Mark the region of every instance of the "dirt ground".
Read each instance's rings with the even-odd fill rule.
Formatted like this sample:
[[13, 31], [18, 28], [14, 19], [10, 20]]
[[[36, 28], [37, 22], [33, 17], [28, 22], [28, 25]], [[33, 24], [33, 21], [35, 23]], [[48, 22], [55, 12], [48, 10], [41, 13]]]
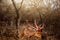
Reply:
[[[20, 37], [20, 32], [24, 27], [26, 27], [26, 25], [20, 25], [18, 30], [18, 35], [17, 35], [17, 29], [16, 29], [16, 26], [0, 26], [0, 40], [59, 40], [54, 36], [53, 35], [44, 36], [41, 39], [33, 36], [29, 38], [25, 36], [23, 37], [23, 39]], [[18, 37], [17, 37], [18, 36]]]

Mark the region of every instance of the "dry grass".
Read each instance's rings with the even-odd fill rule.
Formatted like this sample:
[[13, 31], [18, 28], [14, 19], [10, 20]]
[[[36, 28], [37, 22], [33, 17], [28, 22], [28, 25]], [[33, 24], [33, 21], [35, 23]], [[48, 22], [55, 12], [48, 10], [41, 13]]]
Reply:
[[[0, 40], [17, 40], [16, 34], [17, 36], [16, 32], [17, 34], [16, 30], [16, 27], [14, 26], [0, 26]], [[43, 39], [44, 40], [56, 40], [56, 38], [54, 38], [54, 35], [53, 37], [51, 36], [46, 37], [48, 36], [44, 36], [42, 39], [36, 37], [34, 36], [30, 37], [30, 38], [26, 36], [22, 36], [24, 37], [22, 39], [20, 35], [22, 29], [27, 26], [25, 25], [20, 25], [18, 30], [19, 34], [19, 36], [18, 40], [42, 40]], [[45, 38], [47, 37], [47, 39]]]

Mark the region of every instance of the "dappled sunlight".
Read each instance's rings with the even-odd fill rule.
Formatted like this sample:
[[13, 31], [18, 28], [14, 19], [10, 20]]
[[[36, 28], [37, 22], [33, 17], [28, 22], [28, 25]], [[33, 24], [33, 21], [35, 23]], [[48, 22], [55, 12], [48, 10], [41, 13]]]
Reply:
[[17, 3], [21, 3], [23, 1], [21, 0], [13, 0]]

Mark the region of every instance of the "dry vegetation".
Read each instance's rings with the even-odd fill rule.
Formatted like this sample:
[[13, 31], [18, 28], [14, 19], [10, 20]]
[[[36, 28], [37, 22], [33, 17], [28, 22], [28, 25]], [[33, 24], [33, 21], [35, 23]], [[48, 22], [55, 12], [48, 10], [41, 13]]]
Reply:
[[[8, 4], [8, 2], [6, 2], [7, 0], [6, 1], [2, 0], [0, 0], [0, 40], [60, 40], [60, 0], [55, 1], [57, 0], [54, 1], [54, 0], [53, 1], [52, 0], [48, 1], [45, 0], [46, 1], [48, 5], [45, 5], [43, 1], [43, 0], [38, 0], [40, 1], [35, 0], [35, 1], [31, 3], [33, 6], [29, 8], [26, 8], [26, 6], [24, 2], [27, 0], [22, 0], [22, 1], [19, 5], [21, 6], [18, 8], [15, 2], [13, 1], [15, 0], [11, 0], [12, 4]], [[41, 29], [41, 27], [39, 27], [42, 23], [43, 24], [45, 25], [41, 25], [45, 27]], [[36, 24], [34, 24], [34, 20], [36, 19]], [[26, 20], [30, 20], [29, 21], [27, 24]], [[37, 25], [38, 27], [34, 27]], [[52, 4], [51, 2], [51, 1], [52, 1]], [[28, 36], [27, 34], [28, 32]], [[39, 32], [39, 36], [38, 34]], [[22, 34], [22, 38], [21, 36]], [[34, 5], [33, 4], [34, 2]], [[38, 30], [40, 31], [37, 31]], [[36, 34], [38, 35], [35, 35]]]

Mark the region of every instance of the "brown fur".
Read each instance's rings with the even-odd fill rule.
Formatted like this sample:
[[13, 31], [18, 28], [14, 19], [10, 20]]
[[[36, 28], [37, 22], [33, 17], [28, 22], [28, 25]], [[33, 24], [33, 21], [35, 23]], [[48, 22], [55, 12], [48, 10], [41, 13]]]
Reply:
[[40, 38], [42, 37], [41, 30], [42, 28], [43, 30], [44, 25], [43, 25], [40, 27], [37, 26], [36, 21], [36, 19], [34, 22], [36, 27], [31, 26], [28, 22], [27, 20], [27, 23], [29, 27], [25, 28], [21, 31], [21, 38], [24, 36], [30, 37], [33, 36]]

